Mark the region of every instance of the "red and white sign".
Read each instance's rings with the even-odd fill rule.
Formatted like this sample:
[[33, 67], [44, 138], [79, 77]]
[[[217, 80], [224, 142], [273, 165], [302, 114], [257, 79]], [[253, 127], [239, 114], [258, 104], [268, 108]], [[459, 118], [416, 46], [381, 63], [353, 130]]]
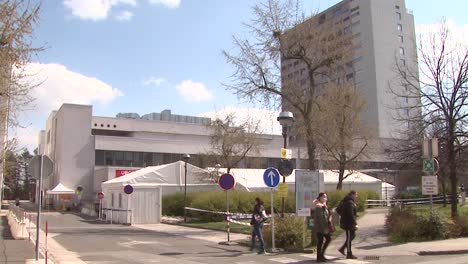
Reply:
[[100, 200], [104, 198], [104, 193], [100, 192], [97, 194], [97, 198]]
[[116, 170], [115, 172], [115, 176], [116, 178], [119, 177], [123, 176], [132, 172], [137, 171], [135, 170]]

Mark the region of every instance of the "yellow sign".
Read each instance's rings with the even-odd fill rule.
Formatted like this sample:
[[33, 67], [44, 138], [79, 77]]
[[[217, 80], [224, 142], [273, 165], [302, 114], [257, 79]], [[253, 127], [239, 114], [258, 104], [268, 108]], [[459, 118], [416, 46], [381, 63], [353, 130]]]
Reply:
[[279, 183], [278, 188], [278, 197], [282, 197], [286, 198], [288, 195], [288, 185], [285, 183]]
[[292, 155], [292, 153], [290, 149], [282, 148], [281, 149], [281, 158], [284, 159], [291, 159]]

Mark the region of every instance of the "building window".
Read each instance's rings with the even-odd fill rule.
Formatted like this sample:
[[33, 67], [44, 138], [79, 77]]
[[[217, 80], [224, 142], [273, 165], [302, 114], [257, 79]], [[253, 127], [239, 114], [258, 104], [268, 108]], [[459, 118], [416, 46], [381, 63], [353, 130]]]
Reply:
[[406, 64], [405, 59], [400, 59], [400, 62], [402, 66], [405, 66]]
[[400, 12], [396, 12], [396, 16], [397, 20], [401, 20], [401, 13]]
[[350, 34], [351, 33], [351, 29], [350, 26], [346, 26], [348, 27], [345, 27], [343, 31], [345, 35]]
[[359, 6], [357, 6], [355, 7], [350, 9], [350, 11], [351, 13], [357, 10], [359, 10]]
[[397, 24], [397, 29], [398, 31], [402, 31], [402, 25], [401, 24]]
[[353, 18], [359, 15], [361, 13], [358, 11], [350, 15], [350, 18]]
[[399, 35], [398, 37], [399, 43], [403, 43], [404, 42], [403, 37], [404, 36]]
[[409, 98], [407, 97], [405, 97], [407, 105], [409, 102]]
[[398, 9], [399, 11], [400, 7], [399, 5], [395, 5], [395, 9]]
[[111, 208], [115, 207], [114, 206], [114, 193], [111, 193]]
[[400, 55], [404, 55], [405, 53], [404, 48], [402, 47], [399, 48], [399, 53]]
[[123, 205], [122, 200], [122, 195], [123, 194], [119, 193], [119, 208], [122, 208], [122, 203]]

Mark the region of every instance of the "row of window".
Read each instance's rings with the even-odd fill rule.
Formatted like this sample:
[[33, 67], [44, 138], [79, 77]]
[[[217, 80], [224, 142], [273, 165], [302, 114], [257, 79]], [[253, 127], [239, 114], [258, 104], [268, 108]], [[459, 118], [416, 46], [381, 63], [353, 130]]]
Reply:
[[[95, 165], [100, 166], [140, 167], [154, 166], [166, 164], [182, 160], [183, 154], [175, 153], [162, 153], [140, 152], [124, 151], [102, 150], [95, 150]], [[248, 157], [242, 161], [235, 167], [244, 168], [259, 168], [276, 167], [280, 159], [278, 158], [252, 157]], [[190, 163], [198, 167], [204, 168], [205, 167], [210, 167], [219, 162], [203, 155], [194, 154], [190, 154]]]

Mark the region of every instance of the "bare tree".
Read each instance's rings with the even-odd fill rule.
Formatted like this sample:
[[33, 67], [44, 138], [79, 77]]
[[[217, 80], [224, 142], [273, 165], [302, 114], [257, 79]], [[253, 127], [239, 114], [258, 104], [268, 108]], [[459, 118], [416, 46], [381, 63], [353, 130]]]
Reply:
[[253, 154], [258, 153], [258, 146], [259, 142], [257, 138], [259, 129], [257, 125], [247, 121], [241, 123], [237, 123], [233, 114], [227, 116], [223, 119], [215, 119], [208, 127], [212, 129], [211, 140], [211, 149], [213, 150], [207, 152], [207, 155], [218, 161], [221, 166], [227, 168], [227, 172], [229, 173], [231, 169], [236, 167], [242, 161], [246, 159], [248, 154], [253, 153]]
[[[31, 61], [31, 57], [43, 48], [33, 48], [32, 43], [34, 28], [39, 19], [40, 4], [34, 4], [27, 0], [5, 0], [0, 3], [0, 125], [1, 159], [4, 161], [7, 143], [7, 132], [9, 127], [14, 127], [18, 126], [18, 114], [25, 109], [33, 100], [30, 93], [34, 85], [27, 81], [29, 76], [25, 71], [24, 66]], [[2, 168], [0, 186], [1, 191], [3, 186], [3, 165]]]
[[[322, 113], [317, 121], [317, 128], [316, 132], [319, 145], [326, 150], [325, 156], [335, 161], [338, 165], [338, 171], [339, 177], [336, 189], [341, 191], [343, 180], [352, 174], [351, 168], [353, 163], [364, 154], [365, 149], [368, 145], [368, 138], [366, 128], [361, 120], [361, 114], [365, 109], [366, 104], [352, 83], [348, 82], [341, 85], [330, 84], [323, 95], [319, 97], [318, 103], [319, 111]], [[345, 175], [345, 170], [351, 171]]]
[[[281, 102], [283, 110], [292, 111], [296, 116], [295, 128], [298, 138], [305, 142], [308, 155], [308, 169], [316, 170], [315, 157], [317, 144], [315, 136], [316, 125], [314, 109], [316, 105], [316, 98], [324, 84], [329, 81], [339, 81], [339, 75], [343, 74], [337, 65], [343, 65], [353, 56], [349, 56], [350, 34], [343, 31], [344, 25], [337, 26], [331, 21], [321, 21], [321, 17], [313, 17], [306, 20], [304, 14], [298, 1], [267, 0], [254, 6], [254, 17], [246, 26], [250, 32], [250, 38], [242, 39], [234, 37], [234, 45], [237, 49], [236, 54], [223, 52], [229, 64], [233, 65], [235, 69], [230, 84], [224, 84], [228, 89], [233, 91], [241, 98], [254, 102], [262, 102], [265, 106], [276, 108]], [[290, 65], [297, 66], [298, 70], [290, 73]]]
[[[456, 197], [458, 184], [457, 171], [460, 161], [456, 156], [467, 141], [468, 109], [468, 91], [467, 87], [468, 75], [468, 46], [456, 41], [452, 36], [447, 24], [443, 21], [436, 31], [429, 32], [427, 35], [421, 36], [418, 46], [419, 62], [419, 72], [415, 72], [404, 65], [398, 65], [399, 74], [404, 85], [408, 87], [405, 94], [401, 94], [402, 97], [415, 98], [421, 98], [422, 111], [421, 118], [424, 122], [423, 130], [426, 135], [429, 127], [437, 127], [437, 131], [431, 131], [437, 135], [442, 135], [444, 149], [442, 158], [446, 163], [446, 172], [450, 181], [451, 193], [452, 197]], [[455, 218], [458, 214], [456, 198], [451, 200], [451, 216]], [[418, 83], [422, 87], [419, 91]]]

